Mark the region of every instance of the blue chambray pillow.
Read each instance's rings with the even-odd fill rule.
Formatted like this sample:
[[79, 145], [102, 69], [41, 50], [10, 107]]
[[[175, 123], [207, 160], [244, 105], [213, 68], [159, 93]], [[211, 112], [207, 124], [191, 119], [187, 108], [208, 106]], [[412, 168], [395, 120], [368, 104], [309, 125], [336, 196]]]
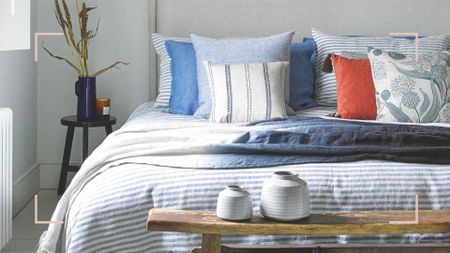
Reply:
[[[193, 34], [191, 36], [196, 55], [198, 79], [199, 99], [199, 107], [194, 115], [200, 117], [209, 117], [211, 109], [211, 99], [207, 75], [202, 63], [208, 61], [214, 64], [233, 64], [254, 63], [269, 62], [290, 61], [290, 47], [294, 32], [285, 33], [261, 38], [229, 39], [217, 39], [204, 37]], [[289, 87], [284, 87], [288, 92], [285, 92], [285, 99], [289, 101]]]
[[154, 107], [157, 108], [167, 109], [169, 106], [169, 102], [171, 94], [171, 81], [172, 76], [170, 68], [171, 62], [170, 58], [166, 49], [165, 42], [167, 40], [177, 41], [182, 42], [190, 42], [190, 38], [181, 38], [167, 37], [157, 33], [153, 33], [152, 36], [152, 41], [156, 52], [159, 58], [159, 76], [158, 91], [158, 95], [155, 102]]
[[171, 71], [171, 91], [169, 105], [169, 113], [175, 114], [192, 115], [198, 108], [198, 92], [197, 69], [195, 54], [195, 52], [191, 42], [180, 42], [171, 40], [167, 40], [165, 44], [168, 54], [171, 59], [170, 67]]

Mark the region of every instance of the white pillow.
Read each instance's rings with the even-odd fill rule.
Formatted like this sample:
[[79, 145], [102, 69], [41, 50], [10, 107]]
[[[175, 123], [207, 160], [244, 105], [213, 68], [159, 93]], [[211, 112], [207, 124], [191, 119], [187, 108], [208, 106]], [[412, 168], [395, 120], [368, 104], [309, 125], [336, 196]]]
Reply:
[[227, 123], [248, 122], [258, 120], [264, 120], [279, 117], [287, 117], [284, 99], [284, 85], [289, 62], [274, 62], [250, 64], [214, 64], [204, 60], [204, 65], [208, 78], [211, 95], [212, 104], [210, 118], [210, 122]]
[[393, 52], [385, 52], [379, 49], [370, 49], [369, 55], [376, 92], [377, 106], [377, 120], [385, 122], [433, 123], [434, 122], [446, 123], [450, 122], [450, 104], [449, 102], [450, 68], [447, 63], [450, 62], [450, 53], [446, 51], [438, 52], [431, 54], [420, 54], [419, 61], [416, 61], [415, 55], [409, 55]]

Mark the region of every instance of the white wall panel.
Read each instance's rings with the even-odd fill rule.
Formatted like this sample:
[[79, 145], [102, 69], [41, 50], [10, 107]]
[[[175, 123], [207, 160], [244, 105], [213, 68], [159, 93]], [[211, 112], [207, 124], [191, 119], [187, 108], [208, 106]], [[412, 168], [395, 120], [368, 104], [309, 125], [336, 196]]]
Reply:
[[30, 7], [30, 1], [36, 1], [34, 0], [0, 0], [0, 51], [13, 50], [23, 50], [30, 49], [30, 22], [31, 18]]

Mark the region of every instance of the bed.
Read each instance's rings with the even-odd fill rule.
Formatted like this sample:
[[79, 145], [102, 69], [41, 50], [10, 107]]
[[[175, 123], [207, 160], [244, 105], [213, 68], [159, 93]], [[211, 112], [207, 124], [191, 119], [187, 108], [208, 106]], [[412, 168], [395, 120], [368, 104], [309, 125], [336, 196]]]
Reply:
[[[65, 219], [64, 227], [57, 224], [51, 225], [42, 238], [41, 247], [53, 252], [61, 230], [64, 248], [69, 252], [188, 252], [200, 244], [200, 236], [171, 233], [148, 232], [145, 227], [148, 210], [154, 207], [191, 210], [214, 210], [218, 194], [225, 186], [239, 184], [251, 192], [254, 210], [259, 210], [259, 195], [263, 181], [276, 171], [283, 170], [298, 173], [309, 185], [311, 193], [311, 207], [313, 212], [331, 211], [382, 210], [396, 210], [413, 209], [416, 194], [420, 195], [420, 208], [437, 210], [450, 209], [450, 165], [394, 162], [368, 159], [352, 162], [299, 164], [294, 161], [255, 167], [248, 164], [242, 168], [214, 168], [214, 164], [222, 157], [211, 154], [206, 159], [201, 151], [211, 132], [216, 138], [214, 144], [222, 144], [242, 134], [242, 125], [218, 125], [190, 116], [169, 114], [146, 103], [137, 108], [123, 127], [105, 140], [106, 145], [101, 145], [85, 163], [69, 187], [59, 204], [51, 220]], [[442, 5], [450, 7], [448, 1], [438, 1], [436, 5], [429, 6], [419, 0], [409, 13], [396, 13], [405, 1], [353, 1], [261, 0], [257, 1], [241, 0], [222, 1], [208, 0], [153, 0], [149, 2], [150, 18], [150, 31], [176, 36], [184, 36], [195, 33], [217, 36], [262, 35], [293, 29], [299, 37], [308, 36], [311, 26], [322, 26], [337, 33], [348, 34], [360, 33], [383, 34], [391, 32], [389, 24], [398, 21], [392, 29], [408, 30], [411, 24], [423, 34], [449, 32], [450, 28], [445, 24], [446, 14]], [[342, 236], [336, 237], [307, 238], [302, 236], [287, 237], [228, 236], [223, 239], [224, 244], [263, 244], [356, 243], [450, 243], [450, 234], [418, 235], [355, 237]], [[315, 107], [298, 113], [297, 116], [323, 118], [336, 110], [330, 107]], [[150, 58], [150, 74], [152, 87], [156, 87], [157, 63], [155, 56]], [[338, 19], [328, 13], [349, 13], [350, 7], [357, 16], [345, 15]], [[182, 137], [189, 130], [196, 139]], [[437, 8], [426, 13], [421, 13], [425, 7]], [[430, 26], [421, 21], [425, 18], [434, 25]], [[380, 10], [379, 5], [386, 6], [385, 11]], [[192, 150], [192, 154], [185, 154], [186, 150]], [[365, 27], [367, 23], [374, 24], [369, 28]]]
[[[114, 149], [110, 145], [105, 149], [99, 147], [86, 162], [85, 166], [96, 169], [91, 172], [81, 170], [68, 189], [69, 193], [75, 185], [79, 186], [68, 201], [68, 209], [64, 232], [66, 252], [188, 252], [199, 245], [201, 239], [195, 235], [149, 232], [145, 229], [148, 210], [154, 207], [191, 210], [215, 210], [218, 193], [228, 185], [241, 185], [251, 192], [255, 211], [259, 208], [259, 200], [262, 182], [271, 176], [272, 172], [283, 170], [297, 173], [308, 182], [311, 193], [311, 207], [313, 212], [331, 211], [384, 210], [401, 210], [414, 208], [415, 194], [419, 194], [421, 198], [420, 208], [437, 210], [450, 209], [450, 165], [415, 164], [370, 160], [346, 163], [319, 163], [238, 169], [203, 169], [194, 169], [196, 163], [200, 168], [205, 161], [187, 156], [178, 157], [180, 150], [172, 154], [171, 161], [181, 161], [174, 164], [164, 165], [165, 159], [154, 153], [150, 160], [139, 151], [149, 148], [144, 146], [127, 151], [115, 149], [114, 154], [103, 155]], [[286, 237], [229, 236], [223, 239], [224, 244], [264, 244], [279, 243], [283, 244], [328, 243], [395, 243], [450, 243], [450, 233], [439, 235], [420, 235], [353, 237], [342, 236], [338, 237], [307, 238], [302, 236]], [[210, 128], [212, 123], [189, 116], [172, 115], [154, 108], [148, 103], [140, 106], [121, 129], [110, 136], [105, 143], [120, 139], [122, 135], [139, 136], [150, 128], [159, 136], [163, 135], [161, 131], [195, 128], [206, 126]], [[298, 116], [326, 117], [335, 108], [322, 108], [318, 107], [301, 112]], [[109, 161], [107, 166], [97, 166], [94, 157]], [[123, 158], [114, 157], [126, 153]], [[83, 179], [79, 181], [79, 175], [84, 175]], [[158, 145], [157, 141], [148, 145]], [[58, 214], [52, 218], [58, 220]]]

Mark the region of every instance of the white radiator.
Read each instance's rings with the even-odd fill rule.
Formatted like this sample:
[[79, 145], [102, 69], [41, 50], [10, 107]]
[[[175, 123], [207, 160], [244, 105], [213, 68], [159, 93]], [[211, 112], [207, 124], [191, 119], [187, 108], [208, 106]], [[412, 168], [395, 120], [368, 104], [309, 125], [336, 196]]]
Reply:
[[12, 236], [12, 130], [13, 132], [12, 123], [13, 117], [11, 109], [5, 108], [0, 108], [0, 251], [8, 243]]

